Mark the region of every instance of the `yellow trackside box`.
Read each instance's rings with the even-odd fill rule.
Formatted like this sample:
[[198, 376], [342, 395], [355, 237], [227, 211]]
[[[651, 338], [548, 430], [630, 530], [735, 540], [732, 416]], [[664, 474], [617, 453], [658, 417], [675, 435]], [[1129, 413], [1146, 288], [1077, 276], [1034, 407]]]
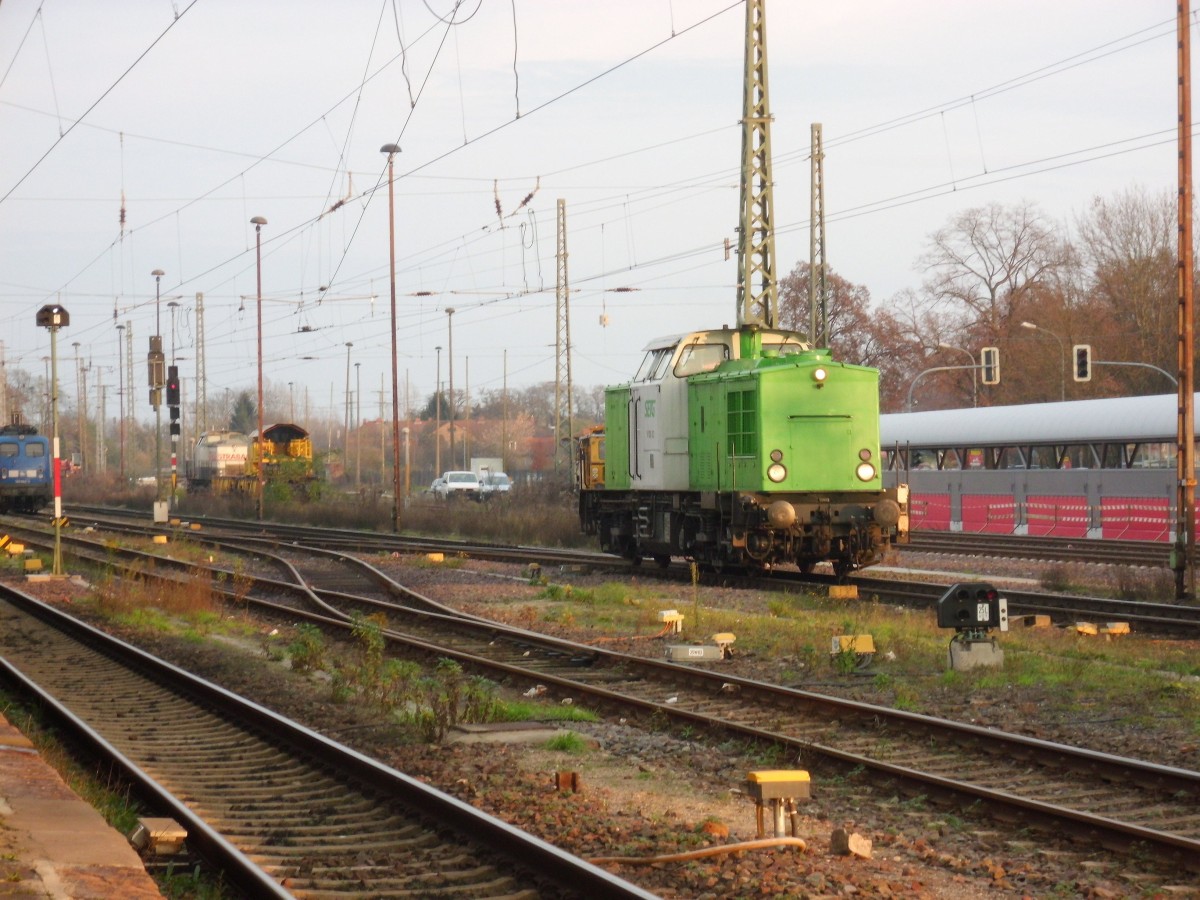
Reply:
[[746, 785], [749, 795], [759, 803], [775, 799], [811, 799], [811, 781], [809, 773], [804, 770], [763, 770], [748, 773]]
[[868, 634], [858, 635], [840, 635], [832, 638], [831, 654], [836, 654], [846, 652], [853, 652], [863, 654], [872, 654], [876, 652], [872, 636]]

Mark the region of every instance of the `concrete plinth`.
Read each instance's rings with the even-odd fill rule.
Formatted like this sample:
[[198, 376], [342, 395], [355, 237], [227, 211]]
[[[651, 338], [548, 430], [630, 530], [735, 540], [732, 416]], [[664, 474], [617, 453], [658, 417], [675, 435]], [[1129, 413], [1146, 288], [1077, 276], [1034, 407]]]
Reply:
[[963, 641], [955, 640], [950, 642], [949, 653], [950, 669], [962, 671], [980, 667], [998, 667], [1003, 665], [1004, 654], [1002, 649], [993, 641]]

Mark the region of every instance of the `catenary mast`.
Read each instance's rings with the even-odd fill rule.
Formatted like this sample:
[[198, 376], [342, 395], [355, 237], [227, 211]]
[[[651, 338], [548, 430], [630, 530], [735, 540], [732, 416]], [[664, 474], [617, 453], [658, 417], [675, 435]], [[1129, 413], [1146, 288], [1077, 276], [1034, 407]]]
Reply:
[[740, 221], [738, 247], [738, 276], [737, 283], [738, 325], [776, 326], [778, 319], [778, 298], [775, 274], [775, 245], [773, 223], [773, 187], [771, 169], [770, 122], [767, 76], [765, 0], [746, 0], [746, 30], [741, 173], [740, 184]]

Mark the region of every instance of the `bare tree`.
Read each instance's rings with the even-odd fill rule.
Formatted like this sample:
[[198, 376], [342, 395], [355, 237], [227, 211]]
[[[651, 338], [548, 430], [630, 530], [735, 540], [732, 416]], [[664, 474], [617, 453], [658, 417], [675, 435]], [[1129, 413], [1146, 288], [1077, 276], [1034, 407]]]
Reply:
[[931, 235], [929, 248], [918, 261], [928, 276], [924, 293], [929, 303], [957, 316], [962, 332], [973, 336], [976, 342], [997, 342], [1024, 318], [1026, 308], [1041, 289], [1058, 288], [1061, 281], [1071, 279], [1075, 269], [1074, 253], [1030, 202], [1010, 207], [994, 204], [967, 210], [955, 215], [948, 225]]
[[[1154, 196], [1139, 188], [1132, 188], [1111, 198], [1095, 198], [1088, 212], [1077, 221], [1080, 246], [1087, 266], [1089, 295], [1100, 314], [1092, 317], [1093, 322], [1109, 324], [1108, 331], [1093, 330], [1084, 336], [1107, 359], [1133, 361], [1159, 366], [1170, 372], [1176, 368], [1177, 327], [1176, 212], [1174, 195], [1166, 190]], [[1144, 369], [1114, 367], [1109, 373], [1126, 389], [1166, 392], [1171, 387], [1162, 376]]]

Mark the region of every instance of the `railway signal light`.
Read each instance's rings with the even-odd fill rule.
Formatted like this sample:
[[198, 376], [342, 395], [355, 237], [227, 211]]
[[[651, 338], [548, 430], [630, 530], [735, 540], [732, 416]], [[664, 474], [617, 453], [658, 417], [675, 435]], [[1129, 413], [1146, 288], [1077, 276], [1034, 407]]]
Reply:
[[172, 407], [174, 412], [173, 418], [177, 418], [177, 412], [174, 408], [178, 407], [180, 403], [180, 385], [177, 365], [170, 365], [167, 371], [166, 392], [167, 404]]
[[980, 634], [994, 628], [1008, 631], [1008, 618], [1007, 599], [1002, 597], [997, 589], [989, 583], [976, 582], [953, 584], [937, 602], [937, 625], [942, 628], [954, 628], [958, 633]]
[[985, 347], [981, 351], [982, 384], [987, 385], [995, 385], [1000, 383], [1000, 368], [999, 349], [995, 347]]
[[1092, 349], [1090, 345], [1080, 344], [1073, 347], [1074, 368], [1073, 377], [1076, 382], [1085, 382], [1091, 380], [1092, 358], [1091, 360]]

